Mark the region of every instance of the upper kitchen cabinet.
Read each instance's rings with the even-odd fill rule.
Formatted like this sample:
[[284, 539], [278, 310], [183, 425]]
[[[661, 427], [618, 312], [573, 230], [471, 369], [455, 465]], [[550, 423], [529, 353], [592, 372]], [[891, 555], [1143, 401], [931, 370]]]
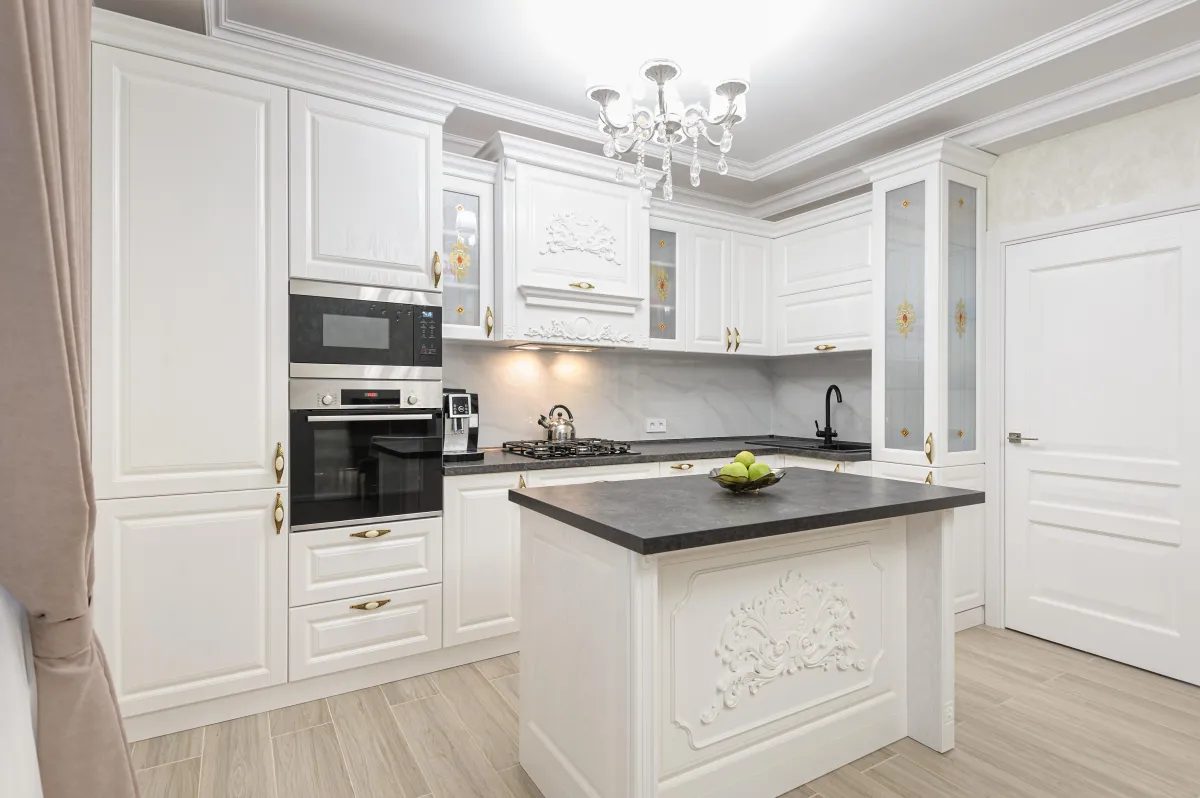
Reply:
[[480, 151], [480, 157], [499, 162], [496, 210], [498, 269], [498, 337], [505, 340], [572, 346], [648, 347], [649, 277], [648, 255], [649, 197], [631, 178], [615, 180], [617, 164], [599, 156], [499, 133]]
[[93, 131], [92, 454], [97, 498], [108, 498], [273, 488], [287, 484], [287, 94], [284, 89], [239, 77], [95, 44], [93, 48]]
[[442, 242], [443, 334], [446, 339], [485, 341], [493, 339], [495, 328], [494, 261], [493, 198], [496, 164], [451, 153], [443, 153], [442, 222]]
[[733, 329], [733, 352], [743, 354], [768, 355], [772, 353], [770, 329], [771, 247], [769, 239], [737, 232], [732, 235], [731, 304], [730, 318]]
[[649, 343], [651, 349], [667, 351], [683, 351], [685, 347], [685, 321], [682, 311], [686, 294], [684, 279], [689, 269], [687, 255], [691, 249], [692, 235], [688, 225], [670, 220], [652, 218], [650, 222], [649, 255], [650, 296], [649, 301]]
[[443, 246], [443, 224], [439, 212], [442, 194], [442, 137], [440, 124], [293, 90], [289, 92], [291, 276], [303, 278], [416, 289], [441, 289], [447, 265]]
[[733, 344], [731, 313], [731, 249], [732, 235], [728, 231], [691, 225], [685, 243], [688, 256], [688, 275], [684, 303], [685, 329], [685, 349], [690, 352], [731, 352]]
[[873, 460], [932, 466], [968, 465], [983, 462], [981, 385], [983, 356], [979, 314], [983, 243], [985, 236], [986, 175], [995, 156], [949, 141], [940, 141], [884, 158], [866, 167], [873, 181], [874, 228], [872, 259], [874, 274]]

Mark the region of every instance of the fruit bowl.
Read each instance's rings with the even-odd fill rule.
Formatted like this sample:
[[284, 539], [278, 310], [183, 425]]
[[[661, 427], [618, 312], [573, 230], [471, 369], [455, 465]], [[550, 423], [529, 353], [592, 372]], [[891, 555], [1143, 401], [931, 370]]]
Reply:
[[720, 474], [721, 469], [712, 469], [708, 475], [710, 479], [725, 488], [736, 493], [759, 490], [775, 484], [785, 476], [787, 469], [778, 468], [757, 479], [752, 480], [747, 477], [739, 477]]

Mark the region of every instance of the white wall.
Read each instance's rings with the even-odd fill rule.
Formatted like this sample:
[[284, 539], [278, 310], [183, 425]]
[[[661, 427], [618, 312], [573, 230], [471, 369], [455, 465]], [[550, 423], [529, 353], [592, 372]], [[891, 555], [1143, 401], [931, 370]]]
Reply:
[[[645, 352], [599, 352], [578, 354], [512, 350], [448, 342], [445, 348], [443, 385], [479, 393], [482, 408], [480, 446], [499, 446], [503, 441], [544, 437], [544, 430], [536, 425], [537, 417], [558, 402], [567, 405], [576, 417], [577, 436], [627, 440], [762, 435], [770, 432], [813, 437], [812, 419], [824, 420], [824, 392], [830, 381], [839, 383], [846, 402], [833, 410], [833, 423], [843, 440], [869, 441], [870, 361], [866, 353], [776, 359]], [[658, 417], [667, 419], [667, 435], [645, 434], [644, 418]]]
[[1070, 215], [1107, 206], [1118, 205], [1153, 196], [1200, 187], [1200, 94], [1000, 155], [988, 177], [988, 229], [995, 229]]

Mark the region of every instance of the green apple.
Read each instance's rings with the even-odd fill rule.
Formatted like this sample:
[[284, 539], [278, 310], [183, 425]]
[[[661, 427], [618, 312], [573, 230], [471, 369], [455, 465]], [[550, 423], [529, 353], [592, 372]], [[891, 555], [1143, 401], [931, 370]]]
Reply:
[[771, 473], [771, 469], [770, 466], [762, 462], [755, 462], [748, 468], [748, 478], [753, 481], [764, 477]]
[[734, 462], [726, 465], [720, 470], [720, 475], [740, 479], [746, 479], [748, 475], [748, 471], [746, 466], [739, 462]]
[[755, 457], [750, 451], [742, 451], [735, 457], [735, 461], [743, 465], [748, 469], [757, 461]]

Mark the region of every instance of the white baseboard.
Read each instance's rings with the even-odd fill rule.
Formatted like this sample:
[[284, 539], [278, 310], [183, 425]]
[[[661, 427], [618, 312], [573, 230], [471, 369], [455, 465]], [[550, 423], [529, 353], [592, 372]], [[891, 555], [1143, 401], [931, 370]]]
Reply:
[[311, 701], [519, 651], [519, 633], [471, 643], [354, 669], [131, 717], [124, 718], [128, 741], [134, 742]]
[[966, 629], [983, 624], [985, 617], [985, 606], [980, 606], [971, 609], [962, 611], [955, 614], [955, 633], [960, 632]]

